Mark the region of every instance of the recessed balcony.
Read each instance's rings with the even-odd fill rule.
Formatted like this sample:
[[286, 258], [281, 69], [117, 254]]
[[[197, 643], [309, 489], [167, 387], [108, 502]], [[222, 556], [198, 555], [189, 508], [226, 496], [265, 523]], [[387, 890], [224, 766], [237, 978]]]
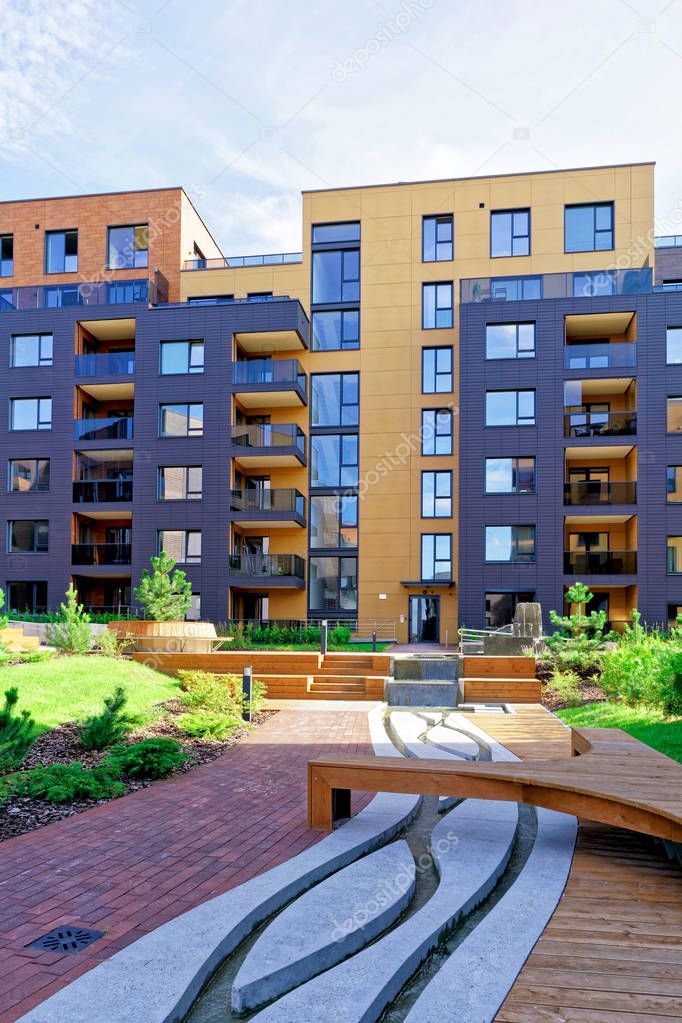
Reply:
[[576, 344], [567, 344], [564, 350], [564, 368], [570, 370], [592, 370], [630, 368], [635, 367], [637, 363], [636, 343], [611, 343], [607, 341]]
[[123, 376], [133, 375], [135, 371], [135, 351], [130, 351], [84, 354], [75, 356], [75, 374], [77, 378]]
[[564, 505], [594, 505], [635, 504], [637, 499], [637, 483], [633, 481], [579, 480], [574, 480], [564, 484]]
[[130, 502], [133, 498], [133, 479], [108, 479], [103, 479], [73, 482], [73, 503], [113, 503]]
[[291, 488], [275, 488], [273, 489], [233, 489], [230, 494], [230, 506], [231, 518], [235, 525], [246, 528], [256, 523], [266, 523], [271, 527], [292, 527], [305, 525], [305, 497], [298, 490]]
[[631, 550], [610, 550], [606, 551], [564, 551], [564, 574], [571, 575], [619, 575], [623, 574], [632, 575], [637, 574], [637, 551]]
[[133, 439], [133, 417], [92, 417], [74, 420], [74, 440], [83, 441], [128, 440]]
[[73, 565], [86, 566], [110, 566], [131, 565], [131, 543], [80, 543], [72, 545], [72, 554], [71, 561]]
[[229, 555], [228, 574], [234, 580], [234, 584], [241, 588], [261, 588], [267, 586], [302, 589], [304, 585], [305, 575], [305, 562], [300, 556], [292, 554], [260, 554], [243, 553]]
[[624, 411], [578, 411], [564, 414], [564, 437], [579, 438], [613, 436], [626, 436], [635, 435], [637, 431], [637, 414], [635, 410]]
[[307, 377], [299, 361], [294, 359], [255, 359], [233, 363], [233, 381], [235, 396], [244, 408], [303, 406], [307, 403]]
[[298, 467], [306, 465], [306, 446], [305, 435], [297, 424], [244, 424], [230, 426], [232, 454], [244, 468], [285, 467]]

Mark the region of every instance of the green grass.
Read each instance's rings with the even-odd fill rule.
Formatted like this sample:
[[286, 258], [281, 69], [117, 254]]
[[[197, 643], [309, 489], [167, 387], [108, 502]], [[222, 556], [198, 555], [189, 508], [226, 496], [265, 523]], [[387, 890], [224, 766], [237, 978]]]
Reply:
[[19, 689], [19, 710], [28, 709], [36, 722], [36, 729], [39, 733], [66, 721], [82, 719], [101, 710], [103, 697], [110, 694], [117, 685], [122, 685], [128, 693], [127, 711], [140, 722], [153, 717], [152, 705], [176, 697], [180, 689], [179, 681], [136, 662], [90, 655], [82, 656], [58, 657], [38, 663], [0, 667], [0, 694], [12, 685]]
[[588, 704], [578, 707], [564, 709], [556, 712], [558, 717], [568, 725], [580, 727], [605, 727], [620, 728], [639, 740], [682, 763], [682, 718], [667, 718], [657, 711], [640, 707], [630, 707], [610, 702]]
[[[319, 644], [258, 644], [254, 643], [246, 647], [235, 646], [228, 642], [222, 647], [222, 651], [243, 650], [264, 651], [262, 650], [308, 652], [319, 651]], [[359, 642], [339, 645], [329, 645], [328, 649], [330, 653], [342, 652], [357, 653], [373, 652], [371, 642], [365, 643]], [[376, 652], [381, 653], [394, 644], [390, 643], [377, 641]]]

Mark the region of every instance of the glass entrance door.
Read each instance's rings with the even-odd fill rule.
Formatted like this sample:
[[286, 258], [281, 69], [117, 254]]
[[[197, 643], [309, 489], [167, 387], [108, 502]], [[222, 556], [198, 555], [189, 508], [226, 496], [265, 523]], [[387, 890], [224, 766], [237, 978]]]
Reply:
[[440, 610], [440, 597], [409, 596], [409, 643], [425, 643], [429, 642], [438, 643], [440, 634], [439, 624]]

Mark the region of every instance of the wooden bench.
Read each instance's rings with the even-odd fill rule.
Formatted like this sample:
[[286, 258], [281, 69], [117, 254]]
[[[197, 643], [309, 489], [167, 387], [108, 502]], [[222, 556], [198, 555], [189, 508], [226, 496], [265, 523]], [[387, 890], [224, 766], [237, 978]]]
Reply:
[[445, 761], [355, 756], [321, 758], [308, 763], [309, 827], [330, 831], [334, 820], [350, 814], [350, 791], [392, 792], [511, 801], [538, 806], [682, 843], [682, 765], [617, 729], [572, 729], [572, 758], [526, 762], [477, 763], [456, 764]]

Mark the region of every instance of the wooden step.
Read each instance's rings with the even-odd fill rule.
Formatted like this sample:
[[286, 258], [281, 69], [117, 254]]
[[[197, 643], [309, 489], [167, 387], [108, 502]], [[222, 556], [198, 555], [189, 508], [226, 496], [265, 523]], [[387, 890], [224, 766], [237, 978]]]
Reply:
[[460, 682], [462, 689], [464, 702], [541, 703], [541, 685], [538, 679], [519, 678], [503, 679], [493, 678], [462, 678]]
[[536, 661], [535, 657], [517, 656], [482, 656], [468, 655], [463, 658], [462, 675], [466, 678], [531, 678], [535, 676], [536, 666]]

